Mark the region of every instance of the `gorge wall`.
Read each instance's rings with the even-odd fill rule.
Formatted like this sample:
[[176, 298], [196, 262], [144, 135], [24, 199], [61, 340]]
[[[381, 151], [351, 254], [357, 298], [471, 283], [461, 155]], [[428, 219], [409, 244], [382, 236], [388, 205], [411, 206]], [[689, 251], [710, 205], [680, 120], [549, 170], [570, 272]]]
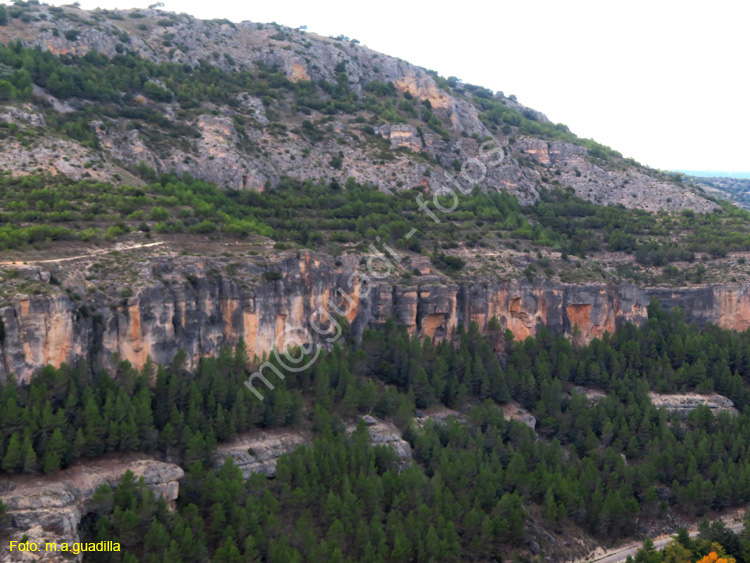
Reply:
[[[687, 320], [703, 324], [710, 322], [740, 331], [750, 327], [750, 287], [742, 285], [716, 285], [671, 289], [638, 287], [626, 284], [564, 285], [541, 280], [501, 282], [482, 281], [453, 283], [434, 275], [415, 276], [405, 283], [372, 277], [356, 255], [335, 259], [325, 255], [306, 252], [287, 253], [273, 264], [251, 259], [229, 265], [229, 259], [180, 256], [150, 257], [138, 263], [133, 286], [110, 284], [110, 291], [94, 289], [84, 281], [89, 265], [37, 267], [26, 266], [21, 275], [36, 280], [36, 294], [13, 293], [7, 305], [0, 308], [0, 380], [12, 373], [24, 381], [44, 365], [74, 364], [83, 359], [100, 366], [112, 367], [118, 359], [127, 360], [140, 369], [150, 356], [155, 363], [168, 363], [180, 349], [187, 351], [189, 362], [218, 353], [221, 347], [244, 339], [251, 357], [293, 341], [332, 339], [335, 334], [337, 309], [346, 316], [354, 336], [359, 336], [366, 327], [383, 323], [390, 317], [406, 325], [412, 334], [439, 339], [450, 337], [458, 325], [476, 321], [483, 332], [494, 317], [519, 340], [534, 335], [541, 325], [556, 333], [571, 334], [577, 324], [585, 341], [614, 331], [627, 322], [638, 324], [647, 319], [647, 305], [654, 296], [666, 307], [682, 306]], [[302, 326], [307, 332], [292, 329]]]

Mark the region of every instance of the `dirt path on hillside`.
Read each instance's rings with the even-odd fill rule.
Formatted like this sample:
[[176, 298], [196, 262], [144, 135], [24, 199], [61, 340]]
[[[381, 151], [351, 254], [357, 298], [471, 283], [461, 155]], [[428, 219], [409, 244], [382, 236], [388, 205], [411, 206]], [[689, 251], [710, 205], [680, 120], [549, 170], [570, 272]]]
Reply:
[[6, 261], [0, 262], [0, 266], [21, 266], [35, 264], [52, 263], [56, 263], [81, 259], [90, 258], [107, 254], [116, 251], [121, 252], [138, 249], [163, 245], [164, 241], [158, 241], [158, 242], [138, 244], [129, 246], [122, 246], [116, 245], [112, 248], [99, 250], [88, 254], [70, 257], [55, 259], [51, 259], [31, 261]]

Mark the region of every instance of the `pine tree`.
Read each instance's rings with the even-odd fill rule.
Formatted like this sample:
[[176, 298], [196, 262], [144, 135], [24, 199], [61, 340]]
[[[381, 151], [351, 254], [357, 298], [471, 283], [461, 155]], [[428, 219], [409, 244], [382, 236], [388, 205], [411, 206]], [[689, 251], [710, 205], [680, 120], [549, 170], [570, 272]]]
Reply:
[[86, 454], [88, 448], [86, 439], [84, 433], [83, 428], [79, 427], [76, 433], [73, 445], [73, 451], [75, 457], [80, 457]]
[[139, 448], [140, 441], [138, 437], [138, 429], [134, 417], [130, 416], [128, 419], [122, 422], [119, 427], [119, 450], [124, 452], [135, 451]]
[[116, 451], [119, 445], [120, 441], [120, 428], [117, 422], [113, 418], [109, 422], [107, 435], [106, 442], [106, 451], [111, 452]]
[[92, 456], [101, 454], [105, 451], [106, 447], [104, 440], [106, 433], [105, 421], [102, 418], [92, 393], [86, 398], [83, 417], [84, 421], [84, 431], [86, 439], [86, 455]]
[[185, 561], [182, 557], [182, 550], [180, 544], [175, 540], [171, 540], [169, 548], [165, 554], [163, 559], [163, 563], [182, 563]]
[[415, 365], [415, 374], [413, 382], [413, 386], [415, 399], [415, 407], [422, 409], [429, 407], [433, 402], [432, 387], [430, 383], [429, 378], [426, 372], [421, 366], [417, 367]]
[[371, 413], [377, 401], [377, 388], [372, 380], [369, 380], [360, 387], [357, 398], [357, 407], [360, 412], [365, 413]]
[[349, 417], [354, 416], [357, 410], [357, 396], [358, 394], [354, 383], [348, 383], [339, 406], [342, 416]]
[[20, 437], [18, 433], [14, 433], [11, 437], [4, 457], [2, 461], [2, 470], [9, 472], [14, 472], [19, 471], [22, 467], [24, 456]]
[[24, 452], [23, 465], [22, 471], [25, 473], [35, 473], [38, 469], [37, 455], [34, 449], [29, 433], [26, 434], [22, 448]]
[[330, 411], [331, 405], [330, 380], [329, 368], [327, 361], [321, 360], [316, 367], [314, 388], [315, 387], [315, 402]]
[[228, 537], [217, 550], [213, 558], [211, 559], [212, 563], [243, 563], [243, 558], [232, 537]]
[[51, 473], [61, 468], [61, 465], [65, 457], [67, 446], [63, 435], [60, 429], [58, 428], [54, 430], [54, 431], [47, 445], [43, 461], [43, 473]]
[[546, 492], [545, 498], [544, 509], [544, 517], [551, 521], [556, 521], [558, 517], [557, 506], [553, 492], [551, 488], [548, 488]]
[[157, 445], [157, 433], [154, 424], [154, 419], [151, 407], [151, 393], [147, 387], [142, 387], [134, 401], [135, 421], [140, 442], [140, 446], [143, 450], [148, 451], [155, 449]]
[[140, 526], [140, 521], [135, 511], [129, 508], [123, 512], [115, 526], [117, 535], [125, 547], [131, 548], [138, 544], [141, 535]]
[[403, 531], [399, 529], [396, 531], [393, 544], [393, 548], [390, 555], [391, 558], [396, 561], [409, 561], [412, 553], [412, 547], [411, 543]]
[[204, 460], [206, 453], [206, 442], [200, 431], [197, 431], [190, 439], [184, 454], [184, 461], [185, 465], [190, 466], [195, 462]]
[[252, 536], [248, 536], [245, 540], [243, 548], [244, 548], [243, 563], [258, 563], [261, 561], [260, 554], [257, 548], [257, 543], [256, 539]]

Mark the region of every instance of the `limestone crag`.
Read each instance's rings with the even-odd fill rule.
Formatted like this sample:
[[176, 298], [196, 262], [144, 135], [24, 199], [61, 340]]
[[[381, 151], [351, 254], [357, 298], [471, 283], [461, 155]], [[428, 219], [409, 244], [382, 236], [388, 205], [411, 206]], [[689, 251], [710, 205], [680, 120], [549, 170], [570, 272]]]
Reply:
[[[0, 478], [0, 498], [7, 507], [10, 526], [14, 535], [19, 537], [25, 533], [31, 538], [52, 542], [78, 542], [78, 527], [83, 517], [89, 510], [89, 504], [99, 486], [106, 483], [114, 487], [122, 475], [129, 469], [137, 478], [143, 477], [145, 484], [158, 496], [164, 497], [171, 505], [177, 498], [179, 491], [179, 481], [184, 475], [184, 471], [178, 466], [149, 459], [140, 459], [135, 457], [111, 459], [104, 458], [79, 464], [50, 476], [14, 475]], [[6, 550], [1, 551], [0, 559], [2, 563], [21, 560]], [[44, 558], [27, 560], [44, 561], [69, 560], [47, 553]]]
[[715, 393], [708, 394], [690, 393], [684, 393], [662, 394], [650, 392], [649, 397], [654, 405], [658, 408], [662, 407], [669, 411], [678, 413], [681, 419], [685, 420], [691, 412], [700, 406], [708, 407], [716, 415], [725, 412], [735, 416], [740, 412], [734, 407], [734, 403], [728, 398]]
[[[273, 263], [251, 257], [228, 268], [228, 259], [179, 256], [156, 256], [135, 264], [138, 283], [128, 298], [121, 298], [117, 281], [98, 271], [99, 279], [92, 282], [87, 265], [74, 268], [28, 266], [22, 275], [45, 285], [45, 292], [37, 295], [14, 294], [0, 312], [3, 330], [0, 348], [0, 378], [12, 372], [24, 381], [45, 365], [75, 364], [84, 359], [95, 366], [112, 367], [117, 360], [127, 360], [140, 369], [149, 357], [157, 363], [168, 363], [180, 349], [185, 350], [191, 363], [244, 339], [250, 354], [260, 356], [293, 341], [299, 344], [312, 340], [330, 346], [340, 333], [337, 312], [344, 313], [356, 338], [366, 328], [382, 324], [390, 317], [406, 325], [411, 334], [438, 340], [450, 337], [458, 327], [475, 321], [484, 332], [493, 316], [519, 340], [533, 335], [543, 325], [554, 333], [578, 336], [583, 342], [615, 331], [628, 322], [640, 325], [647, 317], [647, 305], [654, 296], [666, 307], [682, 306], [687, 320], [703, 324], [710, 322], [740, 331], [750, 327], [750, 288], [742, 284], [703, 286], [675, 289], [646, 289], [626, 284], [568, 285], [539, 280], [449, 282], [436, 276], [419, 276], [409, 285], [373, 278], [360, 265], [360, 257], [351, 255], [336, 260], [330, 256], [306, 252], [286, 253]], [[88, 290], [88, 283], [108, 281], [115, 291]], [[52, 276], [62, 282], [62, 286], [48, 284]], [[263, 274], [277, 271], [278, 281]], [[419, 284], [420, 277], [430, 283]]]
[[[541, 166], [541, 175], [553, 177], [566, 186], [572, 187], [578, 197], [603, 205], [618, 205], [650, 211], [666, 210], [676, 211], [697, 205], [701, 207], [705, 199], [699, 194], [687, 191], [677, 184], [656, 180], [635, 168], [626, 172], [609, 168], [602, 162], [589, 158], [589, 152], [586, 148], [562, 141], [550, 141], [528, 137], [519, 140], [514, 147], [520, 154], [527, 155], [537, 164]], [[717, 205], [710, 205], [705, 209], [716, 209]]]
[[419, 152], [422, 148], [422, 143], [418, 135], [417, 129], [411, 125], [401, 124], [396, 125], [387, 125], [379, 128], [379, 134], [390, 141], [390, 149], [404, 148], [414, 152]]
[[298, 432], [279, 430], [259, 433], [251, 432], [236, 438], [230, 442], [224, 443], [218, 446], [215, 458], [217, 467], [221, 466], [230, 456], [246, 478], [255, 473], [260, 473], [270, 477], [275, 475], [277, 461], [282, 455], [290, 453], [301, 445], [309, 441], [308, 437]]
[[516, 402], [514, 401], [510, 401], [503, 405], [502, 408], [505, 418], [509, 420], [513, 420], [521, 423], [534, 430], [538, 421], [536, 419], [531, 413]]
[[412, 454], [411, 447], [407, 441], [402, 438], [401, 433], [392, 423], [382, 421], [369, 417], [370, 420], [366, 422], [369, 435], [373, 446], [389, 446], [394, 450], [399, 461], [399, 469], [402, 470], [410, 466], [412, 462]]

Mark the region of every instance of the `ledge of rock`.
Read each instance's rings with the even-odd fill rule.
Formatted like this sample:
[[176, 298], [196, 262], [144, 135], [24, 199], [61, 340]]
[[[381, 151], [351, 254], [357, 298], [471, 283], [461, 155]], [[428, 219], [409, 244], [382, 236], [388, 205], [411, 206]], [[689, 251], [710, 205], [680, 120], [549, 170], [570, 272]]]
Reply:
[[[179, 481], [185, 474], [179, 466], [149, 459], [127, 458], [120, 457], [88, 461], [47, 476], [23, 475], [3, 476], [0, 480], [0, 499], [8, 508], [10, 527], [14, 536], [25, 534], [48, 541], [67, 542], [78, 542], [77, 529], [80, 521], [87, 512], [87, 506], [99, 486], [106, 483], [113, 487], [128, 469], [138, 478], [143, 477], [146, 484], [157, 496], [161, 496], [171, 503], [177, 499], [179, 491]], [[12, 556], [3, 549], [0, 562], [19, 560], [16, 555]], [[28, 559], [39, 561], [54, 561], [55, 554], [50, 554], [52, 558]]]
[[366, 420], [367, 427], [373, 446], [378, 445], [388, 445], [394, 449], [399, 460], [399, 469], [402, 470], [410, 466], [412, 461], [411, 445], [403, 439], [399, 430], [391, 423], [380, 421], [369, 416], [369, 418], [375, 420], [375, 424], [371, 424]]
[[683, 420], [694, 410], [700, 406], [708, 406], [715, 416], [722, 412], [727, 412], [731, 415], [735, 415], [739, 414], [732, 401], [726, 397], [715, 393], [711, 394], [684, 393], [670, 394], [661, 394], [650, 392], [649, 397], [651, 401], [657, 408], [663, 407], [669, 411], [678, 413]]
[[[217, 469], [231, 456], [245, 478], [254, 473], [261, 473], [269, 477], [275, 476], [278, 459], [285, 454], [289, 454], [302, 445], [312, 443], [312, 436], [305, 431], [273, 430], [262, 432], [249, 432], [227, 443], [219, 445], [215, 455]], [[387, 445], [393, 447], [398, 457], [400, 470], [412, 464], [411, 446], [402, 438], [399, 430], [391, 423], [381, 421], [370, 416], [361, 417], [365, 421], [373, 445]], [[355, 430], [356, 424], [347, 425], [347, 431], [351, 433]]]
[[524, 424], [533, 430], [534, 430], [537, 422], [534, 416], [520, 405], [514, 401], [511, 401], [502, 406], [503, 412], [506, 419], [513, 420]]
[[240, 436], [230, 442], [219, 445], [216, 454], [216, 467], [223, 465], [227, 458], [232, 457], [246, 479], [253, 473], [261, 473], [270, 477], [275, 475], [277, 461], [282, 455], [290, 453], [298, 447], [306, 443], [310, 443], [311, 439], [301, 433], [285, 431], [269, 431], [261, 433], [253, 432]]

